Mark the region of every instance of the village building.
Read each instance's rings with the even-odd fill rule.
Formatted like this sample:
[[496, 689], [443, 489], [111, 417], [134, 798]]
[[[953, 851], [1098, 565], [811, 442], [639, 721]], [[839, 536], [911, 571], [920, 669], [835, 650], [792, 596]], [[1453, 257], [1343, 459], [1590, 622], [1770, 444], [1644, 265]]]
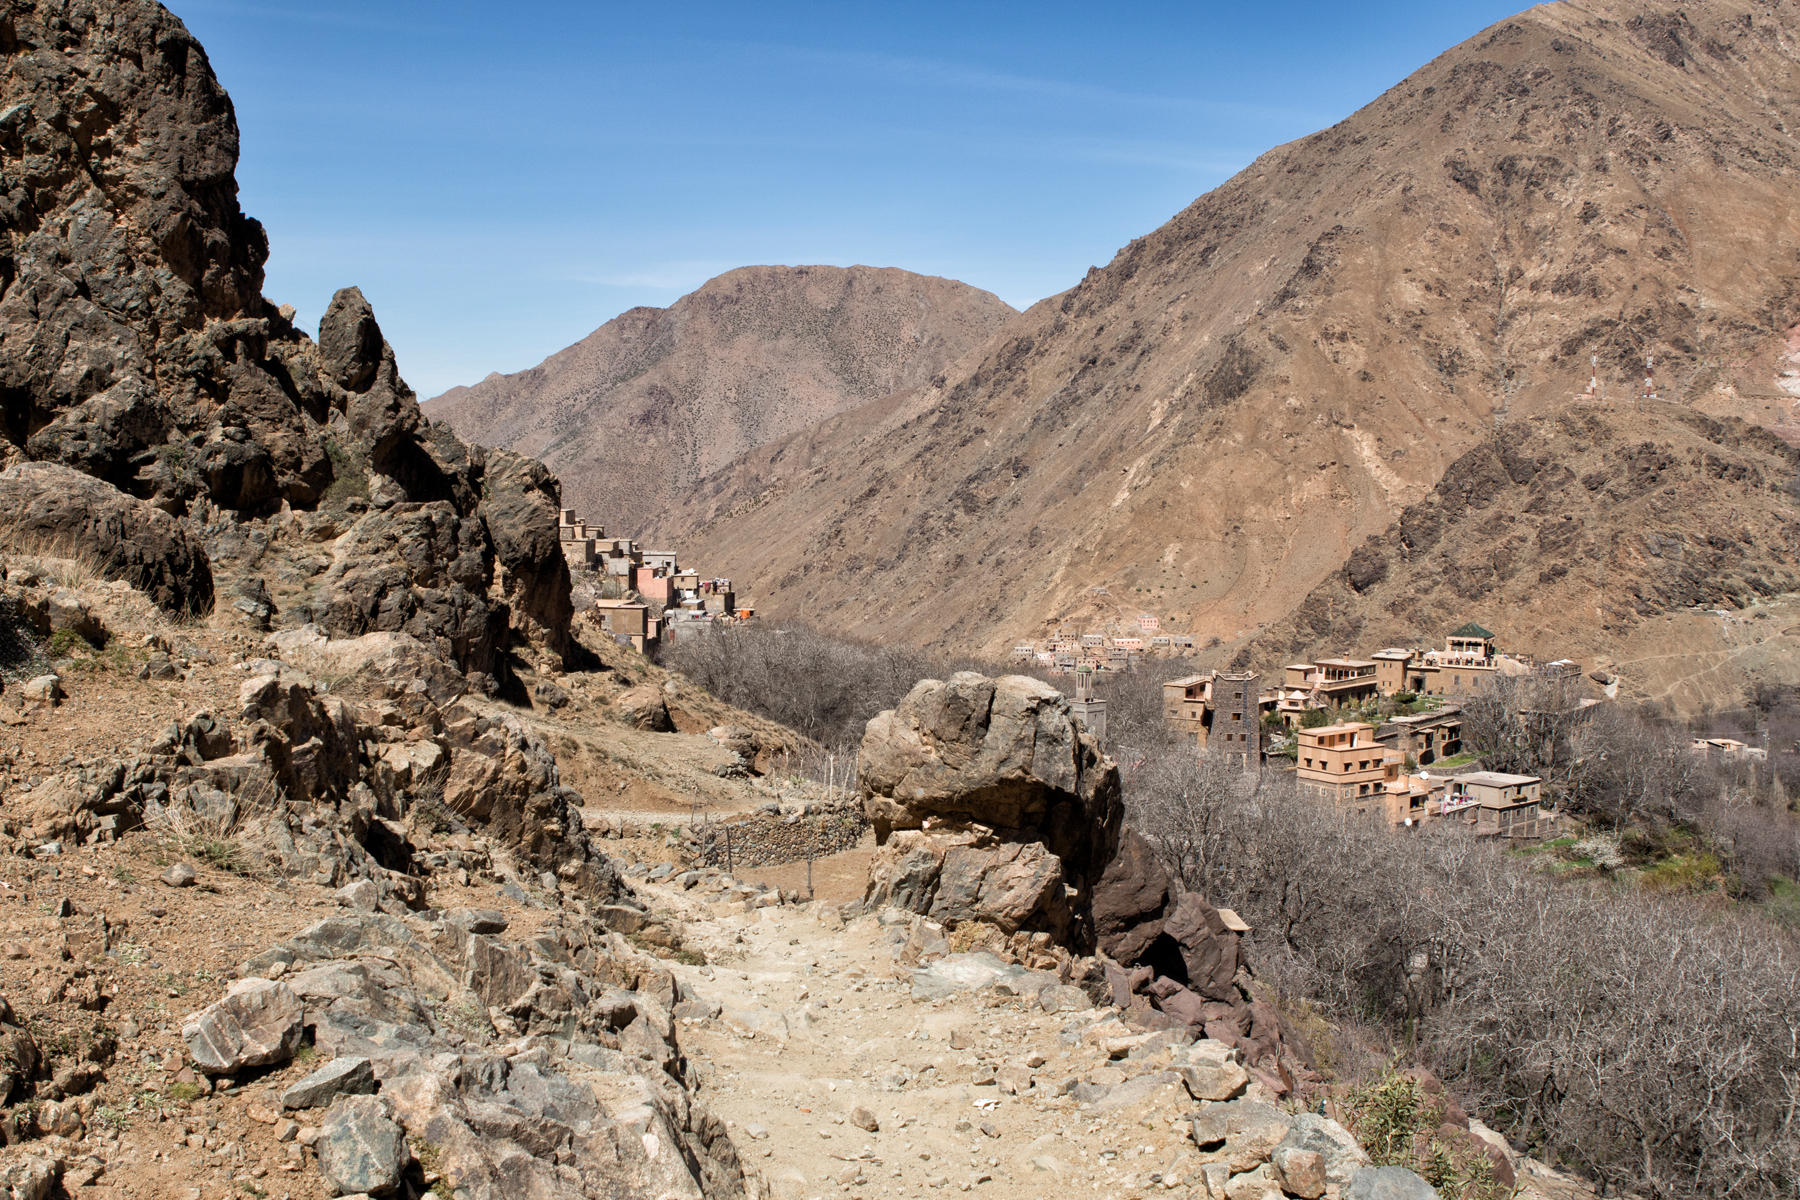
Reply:
[[1463, 719], [1461, 710], [1452, 704], [1434, 711], [1394, 717], [1382, 723], [1375, 733], [1375, 739], [1421, 766], [1427, 766], [1441, 759], [1453, 757], [1462, 752]]
[[1259, 678], [1256, 674], [1213, 671], [1168, 681], [1163, 684], [1163, 711], [1165, 722], [1171, 729], [1194, 740], [1200, 751], [1226, 753], [1248, 770], [1260, 766], [1262, 750], [1259, 704]]
[[1076, 675], [1075, 694], [1070, 704], [1072, 714], [1093, 736], [1100, 745], [1104, 746], [1106, 738], [1106, 701], [1095, 694], [1093, 683], [1093, 672], [1080, 670]]
[[1499, 837], [1511, 840], [1536, 840], [1555, 835], [1559, 821], [1557, 815], [1546, 811], [1541, 798], [1542, 781], [1539, 777], [1495, 772], [1473, 772], [1450, 777], [1448, 791], [1442, 803], [1442, 814], [1445, 819], [1458, 820], [1472, 827], [1477, 835]]
[[1530, 668], [1525, 664], [1507, 659], [1497, 653], [1494, 633], [1473, 622], [1469, 622], [1452, 631], [1446, 638], [1445, 649], [1429, 651], [1415, 657], [1406, 667], [1406, 690], [1422, 695], [1439, 696], [1471, 696], [1505, 668], [1508, 673], [1523, 673]]
[[652, 615], [648, 605], [637, 601], [603, 599], [596, 601], [591, 612], [591, 619], [595, 620], [606, 633], [639, 651], [644, 651], [647, 644], [660, 640], [660, 619]]
[[1693, 738], [1690, 744], [1690, 750], [1699, 757], [1729, 762], [1738, 761], [1766, 761], [1768, 752], [1764, 748], [1752, 746], [1738, 739], [1727, 737]]
[[1299, 793], [1342, 804], [1379, 797], [1386, 791], [1387, 784], [1399, 778], [1402, 755], [1375, 741], [1373, 725], [1363, 722], [1348, 722], [1297, 731], [1296, 783]]
[[1441, 815], [1441, 806], [1448, 789], [1447, 779], [1433, 777], [1427, 773], [1413, 774], [1402, 773], [1386, 784], [1379, 802], [1358, 802], [1357, 810], [1378, 815], [1398, 828], [1416, 828]]
[[1378, 693], [1384, 697], [1391, 698], [1407, 689], [1407, 668], [1414, 657], [1414, 651], [1402, 648], [1387, 648], [1370, 655], [1376, 664], [1376, 683]]
[[1162, 685], [1164, 722], [1171, 730], [1194, 739], [1197, 745], [1203, 747], [1211, 717], [1211, 691], [1215, 672], [1209, 672], [1166, 681]]
[[1269, 692], [1262, 694], [1261, 711], [1274, 713], [1289, 729], [1298, 726], [1307, 711], [1325, 709], [1363, 702], [1374, 697], [1378, 692], [1377, 663], [1373, 660], [1342, 658], [1327, 658], [1313, 662], [1290, 664], [1284, 667], [1281, 682]]
[[1259, 676], [1253, 673], [1217, 672], [1214, 677], [1212, 690], [1213, 714], [1209, 732], [1202, 748], [1209, 754], [1223, 755], [1230, 762], [1245, 770], [1260, 769], [1262, 752], [1259, 700]]

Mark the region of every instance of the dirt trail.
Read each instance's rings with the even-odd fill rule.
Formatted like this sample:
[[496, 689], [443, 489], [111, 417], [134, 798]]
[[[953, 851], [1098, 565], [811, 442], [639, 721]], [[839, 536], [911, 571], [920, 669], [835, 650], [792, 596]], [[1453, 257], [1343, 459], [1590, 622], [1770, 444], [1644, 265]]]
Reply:
[[[705, 1065], [701, 1096], [729, 1125], [749, 1168], [763, 1176], [769, 1196], [924, 1196], [974, 1188], [991, 1197], [1037, 1197], [1060, 1191], [1089, 1196], [1187, 1195], [1184, 1180], [1198, 1185], [1198, 1156], [1177, 1125], [1192, 1103], [1154, 1056], [1110, 1064], [1104, 1049], [1072, 1036], [1099, 1023], [1100, 1011], [1049, 1014], [1027, 999], [966, 990], [937, 1001], [915, 996], [912, 971], [896, 962], [886, 929], [872, 916], [841, 925], [833, 905], [779, 906], [751, 912], [696, 902], [676, 889], [647, 889], [683, 915], [689, 947], [705, 951], [710, 966], [676, 968], [683, 986], [722, 1010], [717, 1018], [689, 1019], [681, 1033], [685, 1052]], [[1061, 1089], [1074, 1078], [1113, 1087], [1105, 1098], [1085, 1108]], [[870, 1132], [853, 1123], [859, 1107], [872, 1114], [879, 1127]]]
[[[1008, 1200], [1062, 1195], [1100, 1198], [1207, 1197], [1202, 1154], [1187, 1136], [1186, 1119], [1199, 1107], [1170, 1068], [1173, 1051], [1166, 1036], [1146, 1038], [1118, 1022], [1115, 1008], [1093, 1008], [1066, 991], [1056, 997], [1068, 1010], [1048, 1013], [1032, 994], [1011, 995], [996, 959], [948, 951], [896, 912], [842, 920], [840, 904], [827, 901], [746, 909], [743, 901], [713, 902], [671, 879], [660, 885], [633, 882], [648, 901], [682, 921], [685, 946], [706, 956], [706, 965], [673, 965], [685, 1002], [676, 1009], [683, 1052], [700, 1066], [699, 1098], [727, 1123], [758, 1196], [789, 1200], [828, 1197], [933, 1197], [959, 1191]], [[1588, 1200], [1594, 1193], [1529, 1160], [1519, 1160], [1522, 1200]], [[853, 899], [872, 851], [868, 846], [814, 864], [833, 898]], [[912, 967], [922, 948], [927, 965]]]

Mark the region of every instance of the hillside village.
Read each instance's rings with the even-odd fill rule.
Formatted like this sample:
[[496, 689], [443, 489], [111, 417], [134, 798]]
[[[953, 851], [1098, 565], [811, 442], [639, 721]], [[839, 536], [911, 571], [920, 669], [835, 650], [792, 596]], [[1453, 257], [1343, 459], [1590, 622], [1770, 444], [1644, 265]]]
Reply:
[[639, 651], [654, 653], [660, 645], [705, 628], [754, 618], [754, 609], [739, 606], [731, 579], [701, 577], [698, 571], [681, 567], [675, 550], [643, 550], [636, 539], [606, 536], [605, 526], [582, 521], [573, 509], [561, 508], [558, 515], [558, 533], [563, 555], [572, 573], [596, 576], [602, 585], [585, 612], [602, 630]]

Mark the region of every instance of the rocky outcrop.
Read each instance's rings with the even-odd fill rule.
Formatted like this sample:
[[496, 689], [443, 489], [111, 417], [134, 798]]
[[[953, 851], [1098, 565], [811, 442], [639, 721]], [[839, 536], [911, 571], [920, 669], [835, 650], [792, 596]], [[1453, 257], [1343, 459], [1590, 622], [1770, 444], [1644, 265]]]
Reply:
[[450, 682], [461, 678], [408, 639], [375, 634], [340, 646], [312, 631], [288, 631], [268, 644], [343, 671], [342, 694], [325, 691], [298, 666], [270, 659], [249, 661], [234, 716], [199, 711], [117, 762], [54, 775], [0, 821], [0, 831], [24, 844], [106, 841], [141, 825], [229, 842], [252, 868], [332, 886], [367, 880], [380, 907], [404, 912], [421, 904], [429, 876], [436, 871], [496, 872], [497, 864], [464, 835], [478, 830], [584, 900], [608, 906], [631, 903], [615, 864], [593, 846], [578, 817], [580, 796], [561, 784], [554, 757], [538, 738], [505, 710], [476, 710]]
[[0, 548], [72, 558], [96, 559], [103, 575], [130, 583], [160, 607], [173, 613], [204, 614], [213, 609], [214, 585], [209, 559], [198, 539], [180, 521], [100, 480], [68, 467], [51, 463], [18, 463], [0, 472]]
[[267, 979], [251, 978], [232, 983], [223, 998], [190, 1018], [182, 1028], [182, 1037], [197, 1068], [212, 1074], [232, 1074], [245, 1069], [287, 1062], [297, 1048], [302, 1035], [302, 1009], [298, 997], [285, 984]]
[[858, 762], [865, 811], [882, 846], [871, 866], [864, 906], [903, 908], [948, 928], [978, 924], [998, 932], [996, 947], [1039, 966], [1047, 938], [1079, 955], [1099, 951], [1102, 966], [1087, 973], [1096, 987], [1143, 1028], [1184, 1028], [1237, 1049], [1275, 1095], [1284, 1094], [1307, 1073], [1304, 1054], [1285, 1038], [1277, 1010], [1256, 989], [1239, 941], [1246, 927], [1236, 916], [1175, 888], [1148, 840], [1122, 825], [1117, 769], [1073, 716], [1062, 693], [1034, 679], [960, 673], [946, 682], [925, 679], [897, 707], [870, 720]]
[[399, 917], [376, 912], [325, 919], [255, 957], [240, 968], [251, 979], [276, 969], [303, 1003], [303, 1022], [318, 1049], [373, 1079], [330, 1099], [314, 1145], [322, 1181], [335, 1194], [390, 1193], [422, 1178], [415, 1157], [429, 1155], [432, 1175], [473, 1200], [687, 1197], [722, 1197], [742, 1194], [742, 1170], [725, 1128], [696, 1101], [670, 1011], [678, 992], [668, 971], [592, 921], [562, 913], [528, 941], [505, 941], [490, 914], [436, 910]]
[[0, 209], [0, 460], [7, 511], [32, 513], [33, 529], [106, 550], [108, 574], [132, 580], [166, 608], [206, 612], [214, 589], [207, 562], [253, 590], [285, 558], [311, 553], [282, 539], [278, 517], [331, 508], [346, 540], [319, 594], [292, 605], [252, 604], [258, 628], [276, 617], [351, 634], [407, 631], [462, 670], [503, 678], [514, 653], [543, 654], [556, 666], [570, 649], [568, 576], [556, 543], [557, 484], [539, 465], [471, 449], [424, 420], [365, 297], [352, 288], [335, 295], [313, 342], [260, 293], [268, 243], [260, 226], [239, 211], [233, 174], [239, 143], [231, 106], [198, 44], [168, 11], [150, 0], [26, 0], [9, 8], [0, 40], [0, 149], [9, 182]]
[[1007, 932], [1044, 932], [1075, 948], [1091, 948], [1095, 936], [1089, 906], [1092, 888], [1117, 847], [1122, 817], [1117, 768], [1073, 717], [1065, 697], [1044, 683], [1021, 676], [989, 678], [964, 671], [946, 681], [924, 680], [897, 707], [870, 720], [857, 760], [864, 810], [882, 846], [864, 902], [872, 906], [894, 904], [953, 924], [979, 920]]

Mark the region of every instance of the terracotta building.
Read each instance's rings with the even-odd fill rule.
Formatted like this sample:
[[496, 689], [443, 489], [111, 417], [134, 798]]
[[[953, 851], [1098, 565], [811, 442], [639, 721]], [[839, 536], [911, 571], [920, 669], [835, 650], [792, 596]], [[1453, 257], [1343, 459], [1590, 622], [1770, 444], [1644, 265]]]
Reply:
[[1389, 783], [1399, 779], [1402, 756], [1374, 739], [1375, 726], [1361, 722], [1350, 722], [1297, 731], [1296, 788], [1303, 794], [1344, 804], [1383, 796]]

